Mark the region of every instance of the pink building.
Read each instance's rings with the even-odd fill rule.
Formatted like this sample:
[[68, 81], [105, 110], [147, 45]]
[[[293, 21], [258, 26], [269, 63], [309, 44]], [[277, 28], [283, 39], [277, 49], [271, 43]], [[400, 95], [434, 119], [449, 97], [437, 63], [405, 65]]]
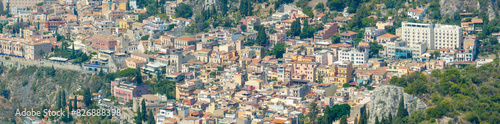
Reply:
[[293, 82], [303, 82], [301, 83], [314, 82], [315, 80], [315, 73], [316, 69], [319, 64], [314, 62], [294, 62], [292, 65], [292, 74], [291, 78]]
[[116, 97], [119, 102], [127, 102], [133, 98], [134, 97], [140, 97], [144, 94], [150, 94], [152, 93], [148, 90], [149, 88], [148, 84], [144, 83], [145, 84], [138, 85], [135, 83], [125, 81], [121, 80], [114, 80], [116, 81], [111, 81], [111, 91], [112, 95]]
[[338, 32], [338, 24], [336, 23], [327, 23], [324, 25], [324, 29], [319, 31], [314, 34], [314, 41], [317, 42], [322, 42], [322, 40], [328, 39], [333, 35]]
[[117, 44], [117, 42], [116, 37], [110, 35], [108, 36], [103, 36], [99, 34], [97, 34], [92, 36], [91, 41], [92, 42], [91, 47], [96, 50], [110, 50], [114, 51]]

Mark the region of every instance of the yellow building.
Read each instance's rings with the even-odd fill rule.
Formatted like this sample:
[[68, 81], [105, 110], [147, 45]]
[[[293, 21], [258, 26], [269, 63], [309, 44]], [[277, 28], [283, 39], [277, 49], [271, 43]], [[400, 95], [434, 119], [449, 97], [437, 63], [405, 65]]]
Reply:
[[131, 25], [133, 22], [134, 21], [126, 20], [122, 20], [120, 21], [119, 22], [119, 28], [126, 29], [130, 29]]
[[118, 9], [122, 10], [126, 10], [126, 2], [123, 2], [119, 4], [119, 8]]
[[342, 87], [343, 83], [348, 83], [352, 78], [353, 68], [352, 63], [348, 62], [344, 62], [338, 61], [333, 64], [335, 65], [322, 65], [317, 68], [316, 73], [317, 79], [321, 82], [328, 83], [332, 83], [337, 85], [335, 86]]

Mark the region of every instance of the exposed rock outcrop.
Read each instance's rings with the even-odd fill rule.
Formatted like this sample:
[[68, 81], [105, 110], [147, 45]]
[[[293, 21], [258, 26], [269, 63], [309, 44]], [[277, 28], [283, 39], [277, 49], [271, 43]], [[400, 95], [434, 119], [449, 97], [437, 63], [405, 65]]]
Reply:
[[485, 5], [480, 5], [479, 0], [441, 0], [439, 1], [440, 5], [440, 11], [442, 16], [446, 15], [447, 13], [449, 16], [453, 16], [454, 13], [458, 11], [459, 12], [468, 11], [477, 10], [482, 11], [481, 8], [485, 8], [486, 13], [489, 15], [489, 18], [495, 18], [495, 10], [499, 9], [492, 5], [496, 4], [495, 3], [494, 0], [486, 0], [486, 1]]
[[389, 113], [392, 113], [393, 117], [397, 113], [398, 105], [400, 101], [401, 96], [403, 95], [404, 99], [404, 103], [407, 110], [410, 113], [416, 110], [426, 109], [426, 104], [421, 101], [418, 97], [405, 93], [404, 92], [402, 87], [395, 86], [389, 85], [381, 85], [375, 89], [371, 98], [371, 100], [368, 106], [369, 118], [369, 123], [372, 124], [375, 122], [375, 116], [378, 116], [380, 120], [382, 117], [380, 116], [388, 117]]

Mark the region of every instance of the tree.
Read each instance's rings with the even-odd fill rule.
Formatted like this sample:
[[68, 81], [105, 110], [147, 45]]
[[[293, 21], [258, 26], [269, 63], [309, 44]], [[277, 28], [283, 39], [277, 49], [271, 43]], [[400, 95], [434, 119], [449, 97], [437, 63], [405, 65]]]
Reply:
[[313, 124], [314, 122], [315, 124], [316, 117], [317, 119], [317, 114], [319, 113], [319, 109], [317, 103], [314, 101], [308, 105], [309, 111], [309, 113], [307, 115]]
[[257, 40], [256, 38], [258, 45], [263, 45], [269, 43], [267, 42], [268, 40], [266, 32], [265, 34], [265, 30], [262, 26], [261, 28], [259, 28], [257, 36]]
[[135, 76], [135, 80], [137, 83], [139, 85], [143, 83], [141, 71], [140, 73], [140, 69], [136, 69], [139, 71], [137, 71]]
[[64, 90], [63, 89], [61, 96], [61, 107], [64, 108], [65, 108], [66, 104], [66, 95], [64, 94], [66, 94]]
[[252, 15], [252, 10], [253, 10], [251, 2], [248, 0], [241, 0], [240, 2], [240, 6], [239, 8], [241, 16], [248, 16]]
[[102, 68], [101, 68], [98, 74], [100, 76], [104, 76], [105, 75]]
[[498, 40], [496, 37], [491, 37], [490, 36], [489, 41], [491, 45], [495, 45], [498, 44], [499, 41]]
[[375, 124], [380, 124], [378, 117], [377, 115], [375, 119]]
[[84, 96], [83, 100], [84, 104], [88, 107], [92, 104], [91, 98], [92, 96], [89, 88], [85, 88], [84, 92]]
[[141, 37], [141, 40], [148, 40], [150, 35], [145, 35]]
[[345, 5], [342, 1], [343, 0], [331, 0], [327, 2], [327, 4], [328, 8], [332, 11], [337, 10], [344, 9]]
[[155, 121], [154, 116], [152, 112], [153, 111], [149, 111], [148, 118], [147, 120], [148, 124], [155, 124]]
[[245, 25], [241, 25], [240, 27], [243, 32], [246, 32], [247, 28], [247, 26]]
[[70, 111], [74, 110], [73, 109], [71, 102], [71, 100], [69, 105], [68, 103], [68, 110]]
[[341, 41], [340, 34], [338, 33], [334, 34], [336, 35], [331, 36], [332, 45], [333, 44], [340, 43]]
[[175, 17], [190, 18], [193, 14], [191, 7], [185, 4], [186, 3], [181, 3], [175, 8], [176, 14], [175, 12]]
[[344, 83], [343, 86], [345, 88], [350, 87], [350, 84], [348, 83]]
[[325, 8], [324, 9], [324, 4], [321, 2], [320, 2], [315, 6], [315, 10], [319, 12], [323, 12]]
[[226, 16], [227, 14], [228, 8], [227, 3], [228, 5], [228, 0], [221, 0], [220, 2], [220, 6], [219, 4], [220, 8], [219, 6], [222, 16]]
[[380, 49], [383, 49], [383, 46], [378, 44], [377, 42], [370, 42], [369, 51], [370, 49], [369, 53], [370, 51], [370, 56], [377, 56], [379, 52]]
[[307, 6], [303, 9], [303, 13], [307, 15], [311, 18], [315, 17], [314, 16], [314, 14], [312, 8], [308, 6]]
[[147, 121], [148, 117], [147, 119], [147, 109], [146, 108], [145, 101], [144, 98], [141, 102], [141, 109], [142, 107], [141, 111], [142, 115], [142, 120]]
[[75, 110], [78, 109], [77, 102], [77, 96], [75, 94], [73, 104]]
[[397, 115], [398, 118], [403, 118], [407, 116], [408, 116], [408, 112], [405, 108], [404, 103], [404, 98], [405, 97], [401, 96], [398, 108]]
[[471, 22], [472, 18], [471, 17], [467, 17], [462, 21], [465, 22]]
[[[126, 5], [126, 10], [130, 10], [130, 0], [127, 0]], [[163, 7], [162, 6], [162, 8], [163, 8]]]
[[275, 55], [277, 59], [278, 58], [282, 58], [283, 57], [283, 53], [285, 53], [285, 50], [287, 46], [285, 43], [278, 43], [276, 44], [275, 44], [273, 48], [270, 52], [271, 55]]
[[291, 26], [291, 30], [293, 34], [293, 36], [299, 36], [301, 32], [301, 27], [300, 20], [297, 18], [296, 20], [292, 22]]
[[343, 115], [341, 118], [340, 123], [341, 124], [347, 124], [347, 115]]
[[56, 109], [58, 109], [62, 108], [61, 103], [62, 102], [61, 97], [61, 93], [62, 95], [61, 91], [58, 91], [56, 98]]

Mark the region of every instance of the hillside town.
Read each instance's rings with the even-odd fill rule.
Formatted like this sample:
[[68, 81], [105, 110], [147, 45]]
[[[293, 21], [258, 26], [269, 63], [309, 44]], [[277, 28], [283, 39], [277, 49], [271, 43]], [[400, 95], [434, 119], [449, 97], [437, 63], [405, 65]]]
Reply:
[[[237, 0], [233, 3], [223, 0], [207, 0], [197, 3], [181, 0], [174, 1], [122, 0], [28, 0], [4, 0], [0, 24], [2, 33], [0, 37], [0, 56], [7, 61], [25, 61], [37, 66], [65, 65], [81, 72], [109, 77], [108, 89], [103, 88], [93, 94], [92, 100], [99, 108], [120, 109], [122, 114], [110, 118], [117, 123], [197, 124], [288, 124], [321, 123], [320, 116], [333, 116], [325, 112], [332, 108], [348, 112], [334, 117], [329, 123], [345, 123], [354, 124], [362, 121], [365, 108], [373, 99], [374, 89], [388, 84], [393, 77], [403, 78], [414, 73], [429, 75], [435, 70], [469, 66], [479, 67], [494, 61], [500, 34], [498, 27], [485, 29], [493, 20], [485, 18], [476, 11], [459, 11], [457, 22], [434, 21], [435, 9], [430, 5], [413, 6], [409, 9], [388, 9], [387, 4], [376, 4], [370, 7], [360, 4], [353, 10], [351, 4], [334, 8], [328, 3], [321, 3], [321, 8], [304, 7], [294, 3], [279, 2]], [[71, 107], [84, 109], [88, 107], [82, 94], [71, 94], [66, 96]], [[36, 123], [57, 123], [50, 118], [26, 117], [23, 122]], [[361, 8], [371, 8], [378, 11], [363, 13]], [[243, 11], [242, 6], [249, 6], [249, 10]]]

